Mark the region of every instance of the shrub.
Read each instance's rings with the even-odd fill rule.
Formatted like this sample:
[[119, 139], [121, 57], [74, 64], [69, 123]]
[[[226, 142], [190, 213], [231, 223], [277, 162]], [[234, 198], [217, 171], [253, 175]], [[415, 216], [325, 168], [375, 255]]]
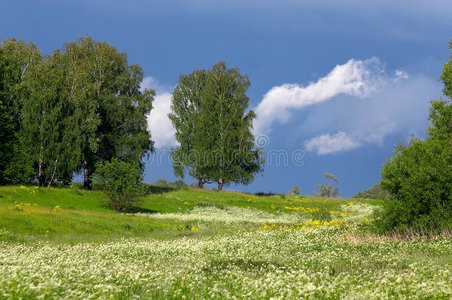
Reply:
[[312, 213], [313, 217], [313, 219], [323, 221], [331, 221], [332, 219], [332, 217], [330, 211], [326, 208], [319, 208], [319, 210], [315, 212]]
[[142, 170], [139, 166], [124, 162], [114, 158], [111, 162], [99, 163], [96, 167], [96, 171], [93, 177], [94, 184], [100, 187], [108, 196], [113, 210], [118, 211], [123, 211], [132, 208], [133, 205], [137, 203], [137, 197], [141, 194], [142, 190], [141, 184], [142, 178]]
[[435, 139], [429, 139], [422, 141], [413, 138], [408, 145], [397, 145], [393, 157], [387, 161], [382, 170], [382, 187], [387, 190], [392, 198], [386, 205], [378, 224], [383, 231], [406, 231], [410, 230], [421, 231], [433, 231], [451, 228], [452, 214], [452, 142]]

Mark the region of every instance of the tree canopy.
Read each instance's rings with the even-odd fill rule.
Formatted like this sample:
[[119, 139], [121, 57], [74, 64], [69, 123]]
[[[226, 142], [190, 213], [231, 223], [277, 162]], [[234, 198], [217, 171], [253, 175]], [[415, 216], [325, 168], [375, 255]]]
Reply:
[[254, 179], [254, 175], [263, 169], [258, 150], [254, 149], [254, 137], [251, 131], [253, 118], [257, 117], [253, 111], [248, 111], [249, 98], [246, 94], [250, 82], [247, 76], [241, 74], [238, 68], [227, 68], [225, 62], [220, 62], [208, 70], [196, 70], [190, 74], [181, 75], [173, 94], [172, 111], [169, 116], [176, 130], [176, 138], [180, 144], [172, 153], [176, 175], [183, 177], [186, 170], [198, 180], [198, 185], [201, 189], [205, 183], [217, 182], [219, 191], [223, 189], [224, 184], [234, 183], [248, 184]]
[[[154, 91], [139, 89], [144, 75], [139, 65], [128, 65], [127, 53], [121, 53], [108, 43], [96, 41], [90, 37], [85, 37], [65, 45], [48, 56], [42, 57], [35, 46], [11, 40], [2, 43], [0, 50], [1, 65], [0, 74], [0, 95], [6, 99], [14, 99], [2, 104], [2, 134], [15, 142], [4, 146], [1, 152], [1, 167], [5, 169], [6, 182], [17, 178], [17, 165], [24, 164], [23, 170], [32, 170], [30, 178], [36, 177], [41, 185], [48, 185], [61, 181], [65, 183], [70, 182], [74, 173], [83, 170], [85, 187], [90, 187], [90, 178], [99, 161], [110, 161], [113, 157], [139, 165], [142, 157], [148, 151], [153, 151], [153, 146], [147, 126], [146, 118], [152, 108]], [[11, 152], [21, 154], [11, 159]], [[12, 130], [21, 138], [13, 138]]]
[[24, 148], [24, 142], [20, 134], [22, 127], [22, 115], [23, 103], [24, 79], [31, 68], [42, 60], [42, 56], [38, 48], [33, 43], [28, 44], [23, 41], [18, 41], [14, 39], [10, 39], [0, 42], [0, 150], [0, 184], [26, 182], [31, 181], [33, 177], [33, 170], [28, 153]]

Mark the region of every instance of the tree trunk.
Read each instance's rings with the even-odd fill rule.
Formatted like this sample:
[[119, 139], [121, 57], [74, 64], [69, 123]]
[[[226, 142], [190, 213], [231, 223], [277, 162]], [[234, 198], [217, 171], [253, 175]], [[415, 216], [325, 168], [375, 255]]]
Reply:
[[84, 164], [84, 188], [91, 190], [91, 182], [89, 176], [89, 172], [87, 162], [85, 159]]
[[218, 191], [222, 191], [223, 189], [223, 180], [221, 177], [218, 182]]
[[43, 186], [45, 182], [43, 174], [43, 163], [41, 159], [39, 163], [39, 167], [38, 176], [39, 186]]
[[198, 187], [199, 189], [203, 189], [204, 187], [204, 181], [201, 179], [199, 179], [198, 182]]

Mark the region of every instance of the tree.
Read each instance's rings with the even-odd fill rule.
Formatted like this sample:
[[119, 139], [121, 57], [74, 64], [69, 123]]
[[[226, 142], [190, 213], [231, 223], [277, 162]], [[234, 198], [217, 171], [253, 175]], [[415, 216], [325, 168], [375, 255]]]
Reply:
[[143, 73], [139, 65], [128, 65], [126, 53], [120, 53], [111, 45], [86, 37], [64, 45], [62, 49], [58, 49], [28, 72], [23, 118], [25, 143], [31, 150], [40, 185], [49, 185], [57, 181], [70, 182], [74, 172], [83, 171], [85, 187], [90, 188], [90, 177], [99, 161], [109, 161], [114, 157], [129, 162], [139, 164], [145, 152], [154, 150], [147, 126], [147, 116], [152, 108], [152, 101], [155, 93], [151, 90], [140, 90]]
[[385, 199], [387, 196], [387, 192], [381, 188], [381, 184], [377, 183], [378, 184], [374, 184], [370, 189], [360, 192], [359, 192], [351, 198], [361, 198], [366, 199], [364, 198], [375, 199]]
[[158, 179], [153, 185], [161, 187], [167, 187], [168, 185], [167, 180], [165, 179]]
[[65, 58], [58, 50], [51, 55], [44, 58], [41, 63], [33, 66], [28, 73], [25, 79], [25, 98], [23, 102], [22, 134], [26, 147], [30, 152], [36, 171], [39, 184], [48, 186], [56, 182], [60, 179], [70, 183], [73, 173], [76, 169], [81, 156], [81, 150], [79, 144], [81, 134], [74, 118], [75, 107], [73, 102], [66, 97], [65, 83], [68, 79]]
[[[427, 138], [423, 141], [412, 137], [408, 144], [401, 144], [396, 146], [393, 156], [387, 160], [382, 170], [382, 187], [390, 193], [391, 198], [384, 210], [378, 223], [383, 231], [391, 231], [395, 230], [402, 231], [410, 230], [421, 231], [451, 229], [452, 219], [452, 100], [452, 51], [448, 63], [444, 64], [442, 79], [444, 86], [443, 93], [446, 99], [431, 102], [430, 114], [429, 118], [431, 123], [427, 131]], [[452, 40], [449, 48], [452, 49]]]
[[143, 179], [142, 174], [142, 170], [138, 164], [133, 164], [121, 161], [114, 157], [111, 162], [99, 163], [96, 166], [96, 171], [93, 176], [94, 183], [103, 189], [108, 196], [113, 210], [118, 211], [123, 211], [132, 208], [135, 203], [136, 205], [137, 197], [143, 192], [140, 183]]
[[246, 92], [250, 84], [248, 77], [241, 74], [237, 68], [227, 68], [224, 62], [220, 62], [207, 71], [199, 70], [187, 75], [182, 75], [173, 94], [172, 112], [169, 116], [176, 130], [176, 138], [180, 144], [173, 152], [173, 158], [175, 162], [175, 174], [182, 178], [185, 170], [188, 169], [189, 173], [198, 180], [198, 187], [202, 188], [205, 183], [218, 182], [218, 190], [222, 191], [224, 184], [234, 183], [248, 184], [254, 179], [254, 175], [262, 170], [262, 162], [259, 156], [259, 151], [254, 149], [254, 138], [252, 132], [252, 121], [256, 117], [253, 111], [247, 111], [249, 100]]
[[24, 79], [26, 75], [33, 66], [40, 63], [42, 57], [38, 48], [33, 43], [28, 44], [23, 41], [18, 41], [14, 39], [10, 39], [0, 42], [0, 150], [0, 184], [11, 183], [28, 183], [33, 179], [34, 175], [31, 158], [28, 150], [24, 148], [24, 142], [21, 136], [22, 125], [21, 121], [23, 116], [22, 113]]
[[34, 177], [38, 179], [40, 185], [50, 185], [60, 181], [67, 183], [71, 182], [74, 172], [84, 171], [84, 187], [90, 187], [90, 178], [98, 161], [109, 161], [114, 157], [139, 165], [143, 156], [154, 149], [147, 126], [147, 117], [152, 107], [154, 91], [140, 89], [143, 73], [139, 65], [128, 65], [127, 54], [119, 52], [109, 44], [96, 41], [89, 36], [64, 45], [62, 49], [57, 49], [50, 55], [43, 58], [35, 46], [21, 41], [9, 40], [0, 44], [0, 137], [2, 141], [0, 149], [0, 184], [11, 182], [30, 182]]
[[204, 133], [200, 132], [198, 121], [200, 113], [200, 108], [203, 102], [204, 92], [207, 79], [207, 72], [203, 70], [196, 70], [190, 74], [181, 75], [178, 83], [173, 93], [172, 104], [171, 108], [172, 112], [168, 115], [176, 131], [175, 136], [180, 145], [172, 151], [173, 167], [175, 174], [180, 178], [184, 178], [184, 173], [187, 168], [190, 175], [198, 181], [198, 188], [202, 189], [204, 185], [208, 180], [201, 170], [202, 167], [199, 149], [199, 141], [198, 137]]
[[186, 188], [189, 186], [182, 180], [175, 180], [175, 181], [168, 183], [168, 187], [170, 187], [176, 189]]
[[324, 173], [325, 183], [325, 185], [320, 184], [316, 184], [317, 189], [318, 187], [319, 193], [315, 192], [315, 195], [323, 197], [337, 197], [339, 192], [338, 188], [334, 187], [334, 185], [338, 184], [338, 179], [335, 175], [328, 173]]
[[[74, 75], [75, 80], [81, 77], [80, 82], [85, 87], [81, 96], [77, 102], [76, 111], [82, 117], [77, 119], [81, 138], [80, 142], [81, 152], [81, 158], [78, 169], [83, 170], [85, 188], [90, 186], [89, 177], [95, 171], [96, 163], [103, 160], [109, 161], [114, 157], [133, 163], [140, 163], [141, 159], [146, 152], [153, 151], [153, 143], [150, 138], [150, 134], [147, 128], [147, 116], [151, 111], [153, 98], [156, 93], [152, 90], [141, 91], [140, 86], [144, 76], [140, 66], [128, 64], [126, 53], [120, 53], [112, 46], [104, 42], [98, 42], [89, 37], [64, 45], [63, 54], [67, 57], [72, 67], [68, 70], [74, 70], [74, 64], [81, 67]], [[71, 89], [75, 88], [73, 83]], [[87, 118], [87, 114], [92, 117]]]
[[299, 196], [301, 194], [301, 190], [299, 186], [297, 185], [295, 185], [289, 193], [289, 195], [294, 196]]

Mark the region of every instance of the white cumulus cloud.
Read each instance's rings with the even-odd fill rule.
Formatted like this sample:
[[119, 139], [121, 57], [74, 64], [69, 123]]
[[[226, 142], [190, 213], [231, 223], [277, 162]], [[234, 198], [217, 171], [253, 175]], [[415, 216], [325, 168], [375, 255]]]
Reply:
[[[290, 121], [290, 126], [298, 128], [292, 133], [305, 139], [304, 145], [307, 151], [314, 151], [320, 155], [330, 154], [355, 149], [368, 144], [382, 145], [386, 136], [393, 134], [401, 134], [405, 136], [409, 134], [422, 135], [427, 125], [428, 108], [430, 100], [440, 98], [441, 85], [435, 79], [419, 74], [409, 74], [403, 70], [396, 70], [390, 74], [385, 70], [385, 66], [375, 57], [364, 61], [352, 59], [342, 65], [338, 65], [324, 77], [315, 82], [303, 86], [296, 84], [285, 84], [274, 87], [267, 92], [255, 110], [258, 116], [254, 126], [256, 134], [268, 134], [276, 122], [283, 124]], [[290, 118], [301, 112], [308, 112], [303, 114], [303, 118], [294, 118], [293, 122]]]
[[171, 103], [172, 95], [169, 93], [163, 93], [155, 97], [153, 104], [153, 108], [148, 118], [148, 128], [150, 131], [156, 148], [161, 148], [174, 146], [177, 144], [175, 138], [175, 130], [168, 116], [171, 111]]
[[347, 135], [345, 132], [339, 132], [333, 135], [328, 134], [324, 134], [313, 138], [305, 142], [305, 146], [308, 151], [316, 151], [320, 155], [324, 155], [353, 149], [362, 146], [360, 142], [356, 141], [349, 137]]
[[380, 74], [383, 68], [377, 57], [362, 61], [352, 59], [342, 65], [338, 65], [326, 76], [306, 86], [302, 86], [297, 84], [285, 84], [274, 87], [267, 92], [255, 110], [257, 114], [257, 119], [254, 125], [255, 133], [267, 133], [271, 131], [272, 124], [276, 121], [283, 123], [287, 122], [290, 118], [293, 110], [301, 109], [307, 106], [330, 100], [336, 96], [343, 94], [361, 98], [368, 96], [380, 85]]
[[[441, 85], [434, 79], [419, 74], [409, 75], [405, 73], [394, 77], [384, 76], [384, 83], [379, 90], [363, 101], [357, 101], [352, 97], [340, 97], [340, 99], [313, 107], [308, 114], [298, 126], [298, 134], [308, 139], [305, 143], [306, 150], [315, 151], [321, 155], [350, 150], [366, 145], [383, 145], [385, 137], [391, 134], [401, 135], [407, 137], [411, 134], [422, 136], [427, 126], [428, 110], [431, 99], [439, 99], [441, 91]], [[344, 147], [322, 147], [321, 145], [331, 145], [332, 141], [337, 142], [332, 144], [340, 144]], [[345, 134], [330, 136], [339, 131]]]
[[177, 144], [175, 137], [175, 130], [168, 116], [171, 111], [172, 94], [170, 93], [171, 87], [160, 83], [158, 80], [150, 76], [144, 78], [141, 87], [143, 89], [152, 89], [156, 90], [156, 95], [153, 104], [153, 108], [151, 112], [147, 117], [148, 123], [148, 130], [150, 130], [152, 139], [155, 143], [155, 148], [162, 148], [176, 146]]

